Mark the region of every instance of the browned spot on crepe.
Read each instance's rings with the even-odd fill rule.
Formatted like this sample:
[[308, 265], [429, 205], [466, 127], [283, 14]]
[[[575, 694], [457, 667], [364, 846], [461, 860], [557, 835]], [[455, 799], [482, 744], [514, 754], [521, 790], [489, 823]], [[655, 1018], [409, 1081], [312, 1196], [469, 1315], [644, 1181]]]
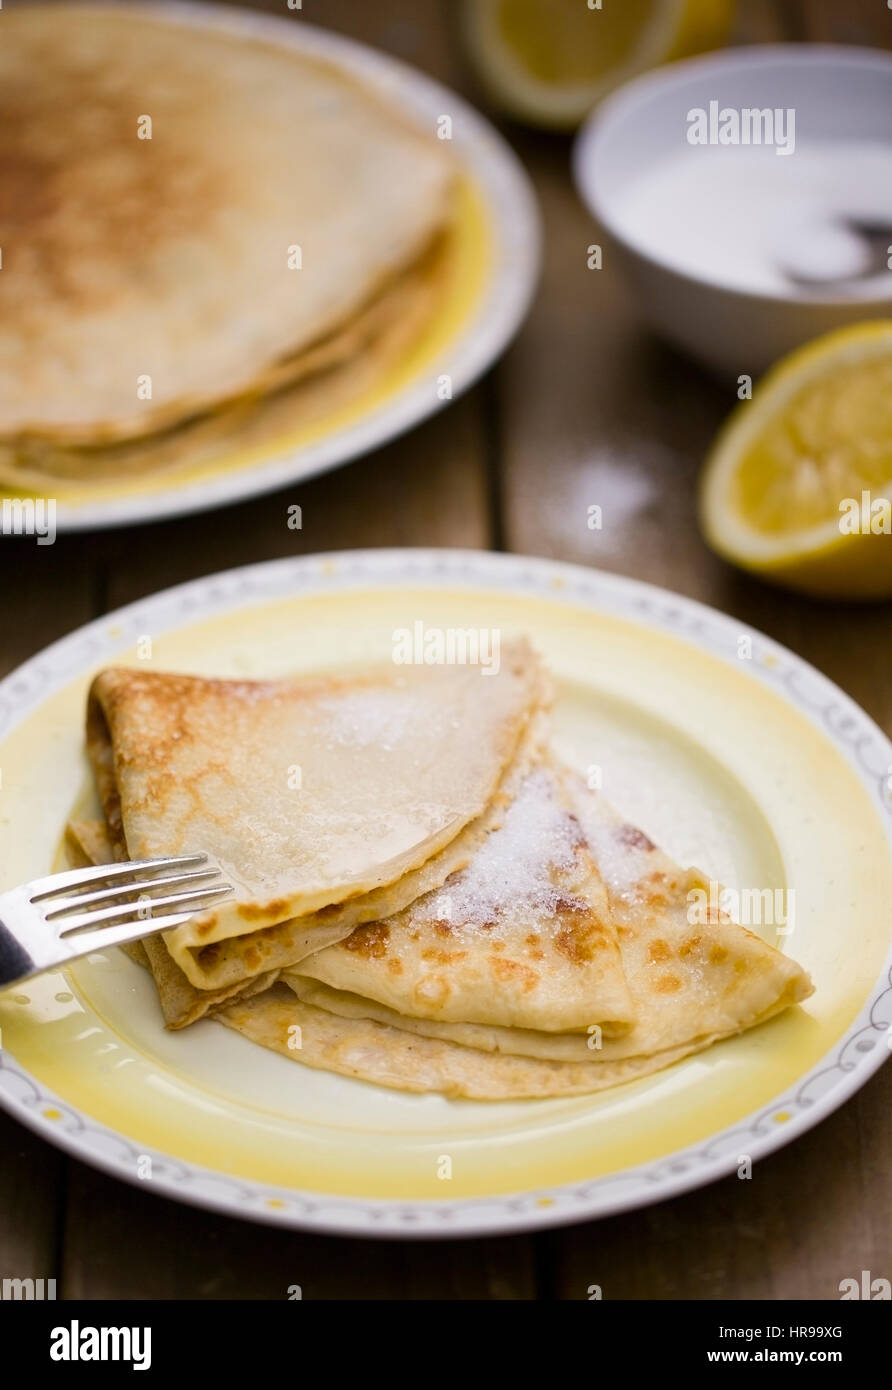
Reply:
[[343, 943], [345, 949], [362, 956], [379, 959], [387, 954], [390, 930], [387, 924], [380, 922], [357, 928]]

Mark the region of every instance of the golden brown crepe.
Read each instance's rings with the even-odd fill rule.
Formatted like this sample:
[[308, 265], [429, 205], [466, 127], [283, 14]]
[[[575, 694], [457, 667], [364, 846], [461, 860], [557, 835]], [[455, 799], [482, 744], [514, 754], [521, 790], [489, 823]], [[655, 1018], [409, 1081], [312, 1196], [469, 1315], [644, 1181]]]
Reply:
[[518, 1028], [559, 1032], [598, 1025], [607, 1033], [625, 1032], [635, 1017], [606, 891], [572, 807], [562, 773], [551, 763], [535, 765], [524, 779], [501, 824], [489, 834], [466, 867], [395, 916], [357, 929], [346, 939], [302, 960], [294, 973], [382, 1004], [395, 1013], [445, 1023], [494, 1025], [501, 1030]]
[[[318, 949], [320, 941], [330, 942], [350, 933], [365, 916], [375, 918], [387, 905], [401, 902], [439, 886], [449, 874], [465, 866], [490, 831], [499, 825], [528, 769], [541, 758], [545, 726], [542, 714], [534, 716], [521, 738], [516, 755], [507, 768], [492, 799], [483, 814], [464, 828], [446, 848], [397, 884], [347, 902], [336, 908], [262, 933], [255, 944], [259, 951], [290, 964]], [[244, 967], [227, 984], [213, 988], [197, 988], [176, 963], [167, 946], [164, 932], [123, 947], [132, 958], [152, 971], [167, 1027], [180, 1029], [215, 1011], [225, 1001], [260, 991], [275, 982], [280, 971], [274, 968], [252, 976]], [[71, 866], [106, 863], [125, 856], [121, 848], [116, 852], [105, 821], [76, 819], [67, 825], [66, 850]], [[228, 964], [238, 965], [238, 957], [233, 955]]]
[[549, 694], [541, 669], [525, 642], [503, 646], [499, 672], [487, 678], [478, 667], [385, 667], [338, 676], [274, 682], [221, 681], [124, 669], [104, 671], [93, 683], [88, 703], [87, 744], [112, 843], [120, 857], [140, 858], [202, 851], [212, 855], [236, 890], [234, 898], [167, 934], [166, 947], [181, 971], [200, 990], [221, 989], [288, 964], [346, 934], [358, 923], [398, 910], [464, 862], [488, 824], [485, 813], [496, 815], [503, 781], [534, 738], [535, 715]]
[[[519, 1027], [484, 1021], [498, 1016], [484, 968], [469, 976], [467, 958], [487, 960], [499, 938], [502, 897], [511, 918], [512, 883], [528, 871], [516, 868], [519, 845], [501, 862], [492, 850], [498, 839], [513, 840], [509, 818], [470, 865], [437, 893], [414, 903], [372, 951], [376, 927], [362, 928], [340, 944], [283, 971], [277, 987], [252, 1001], [222, 1008], [219, 1019], [254, 1040], [313, 1066], [407, 1090], [434, 1090], [475, 1099], [501, 1099], [591, 1092], [648, 1074], [718, 1040], [761, 1023], [812, 993], [811, 981], [798, 964], [725, 916], [700, 914], [695, 891], [706, 886], [702, 873], [681, 869], [576, 777], [566, 778], [585, 843], [607, 888], [635, 1022], [625, 1031], [590, 1027], [569, 1031], [564, 996], [547, 999], [552, 1011], [518, 1009]], [[470, 902], [485, 894], [487, 912], [461, 913], [449, 924], [448, 945], [454, 964], [431, 958], [430, 945], [444, 916], [436, 901], [451, 890], [455, 902]], [[521, 938], [509, 927], [504, 934], [505, 960], [512, 962]], [[480, 920], [490, 919], [488, 951], [479, 956]], [[463, 984], [458, 1007], [447, 1007], [454, 980]], [[432, 972], [451, 986], [447, 991], [427, 988]], [[544, 925], [541, 915], [529, 915], [541, 940]], [[296, 1024], [302, 1032], [300, 1051], [290, 1041]], [[478, 877], [480, 861], [488, 862], [489, 872]], [[296, 995], [289, 1004], [286, 986]]]
[[281, 982], [263, 994], [228, 1005], [216, 1015], [217, 1020], [253, 1042], [309, 1066], [404, 1091], [441, 1093], [449, 1097], [481, 1100], [536, 1099], [594, 1092], [642, 1077], [682, 1059], [693, 1048], [681, 1048], [647, 1057], [604, 1063], [549, 1061], [520, 1056], [498, 1055], [410, 1033], [365, 1019], [342, 1018], [299, 1001]]
[[[568, 1027], [565, 996], [537, 1025], [531, 1010], [515, 1027], [497, 1026], [483, 978], [480, 1000], [465, 998], [459, 1009], [430, 1008], [415, 992], [431, 968], [403, 930], [382, 941], [377, 958], [371, 961], [362, 950], [363, 940], [376, 932], [376, 926], [362, 928], [341, 942], [283, 972], [282, 978], [303, 1001], [347, 1017], [365, 1017], [419, 1034], [490, 1051], [569, 1061], [591, 1060], [594, 1038], [599, 1061], [613, 1061], [691, 1045], [699, 1047], [763, 1021], [813, 992], [809, 980], [797, 963], [727, 917], [696, 921], [696, 889], [709, 887], [700, 871], [681, 869], [636, 827], [625, 822], [602, 796], [571, 775], [567, 784], [592, 858], [609, 891], [609, 919], [618, 934], [624, 980], [629, 992], [635, 1024], [627, 1030], [574, 1031]], [[450, 889], [448, 884], [438, 893], [416, 902], [400, 917], [420, 923], [423, 941], [438, 918], [427, 907]], [[449, 946], [458, 955], [476, 948], [477, 929], [453, 926]], [[396, 987], [381, 984], [389, 952], [400, 962]], [[477, 871], [474, 862], [458, 879]], [[508, 833], [507, 824], [489, 843]], [[588, 1024], [599, 1022], [593, 1009]], [[341, 966], [349, 958], [353, 969]]]
[[0, 439], [38, 438], [69, 446], [133, 439], [162, 430], [228, 400], [303, 376], [327, 338], [349, 327], [382, 290], [420, 257], [451, 215], [453, 178], [451, 160], [432, 132], [420, 132], [352, 77], [293, 48], [135, 8], [68, 5], [18, 7], [4, 14], [0, 64], [0, 126], [4, 131], [4, 190], [0, 218], [4, 262], [0, 285]]
[[[503, 645], [500, 674], [486, 678], [477, 667], [387, 668], [276, 682], [223, 681], [122, 669], [104, 671], [93, 684], [88, 705], [88, 746], [106, 819], [73, 821], [67, 837], [75, 863], [203, 850], [219, 860], [238, 891], [235, 901], [131, 948], [132, 957], [152, 971], [168, 1026], [181, 1028], [206, 1014], [251, 1040], [307, 1065], [398, 1089], [490, 1100], [585, 1094], [637, 1079], [768, 1019], [813, 992], [809, 977], [796, 962], [713, 908], [704, 875], [678, 865], [556, 759], [548, 746], [548, 681], [527, 643]], [[299, 767], [298, 805], [282, 789]]]
[[278, 382], [271, 378], [257, 382], [251, 392], [163, 431], [120, 442], [91, 447], [69, 445], [33, 436], [0, 441], [0, 481], [36, 492], [64, 482], [65, 492], [85, 495], [106, 489], [111, 482], [134, 482], [155, 473], [179, 475], [212, 466], [221, 459], [262, 458], [282, 454], [303, 442], [307, 433], [372, 390], [415, 341], [441, 299], [449, 262], [449, 249], [439, 238], [431, 250], [384, 290], [348, 324], [302, 356], [303, 374], [295, 381]]

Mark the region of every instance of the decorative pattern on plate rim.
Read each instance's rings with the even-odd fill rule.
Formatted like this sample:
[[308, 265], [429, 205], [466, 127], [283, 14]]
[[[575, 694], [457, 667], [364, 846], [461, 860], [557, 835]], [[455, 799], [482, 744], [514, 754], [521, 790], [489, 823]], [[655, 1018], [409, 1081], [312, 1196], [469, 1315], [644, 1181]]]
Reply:
[[[605, 1215], [666, 1198], [734, 1171], [743, 1152], [760, 1159], [830, 1114], [877, 1070], [892, 1046], [892, 950], [874, 990], [841, 1042], [789, 1090], [741, 1124], [702, 1143], [644, 1165], [582, 1183], [494, 1197], [408, 1203], [320, 1195], [240, 1180], [138, 1145], [115, 1131], [85, 1117], [36, 1081], [6, 1051], [0, 1051], [0, 1105], [52, 1143], [122, 1179], [137, 1182], [137, 1159], [152, 1157], [152, 1189], [166, 1196], [272, 1224], [368, 1236], [455, 1236], [537, 1228]], [[624, 577], [559, 562], [483, 552], [406, 549], [337, 552], [268, 562], [218, 574], [167, 590], [94, 621], [44, 650], [0, 683], [0, 740], [44, 699], [94, 663], [109, 659], [147, 630], [160, 632], [214, 611], [251, 606], [278, 598], [370, 586], [483, 587], [574, 604], [625, 617], [683, 638], [736, 665], [737, 641], [745, 631], [753, 640], [752, 677], [778, 689], [844, 753], [875, 801], [892, 844], [892, 795], [888, 783], [892, 742], [848, 696], [811, 666], [765, 636], [697, 602]]]

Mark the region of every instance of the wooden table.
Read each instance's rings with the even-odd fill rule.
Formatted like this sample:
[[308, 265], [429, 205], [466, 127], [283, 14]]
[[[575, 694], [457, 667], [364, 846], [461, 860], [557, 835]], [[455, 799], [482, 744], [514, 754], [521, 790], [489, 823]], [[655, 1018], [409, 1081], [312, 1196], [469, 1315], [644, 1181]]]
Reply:
[[[646, 333], [622, 284], [608, 269], [592, 275], [584, 261], [593, 230], [570, 185], [567, 140], [509, 128], [508, 133], [537, 184], [546, 223], [545, 272], [535, 307], [517, 342], [486, 380], [436, 419], [344, 471], [224, 511], [141, 528], [60, 538], [52, 548], [10, 538], [0, 543], [4, 601], [0, 608], [0, 650], [7, 669], [83, 622], [162, 587], [231, 566], [295, 553], [359, 546], [465, 546], [546, 555], [629, 574], [706, 601], [787, 644], [838, 682], [885, 728], [892, 732], [892, 606], [822, 606], [763, 586], [725, 567], [703, 546], [694, 520], [694, 479], [708, 444], [733, 396]], [[700, 1191], [624, 1216], [540, 1235], [442, 1243], [368, 1243], [278, 1231], [179, 1206], [70, 1161], [0, 1113], [0, 1275], [57, 1277], [59, 1297], [285, 1298], [288, 1284], [300, 1283], [306, 1298], [584, 1298], [595, 1281], [608, 1299], [836, 1299], [840, 1279], [866, 1270], [892, 1277], [892, 1067], [887, 1067], [831, 1119], [755, 1168], [751, 1183], [728, 1178]], [[324, 23], [395, 53], [475, 98], [450, 22], [450, 0], [305, 0], [301, 17], [275, 2], [263, 6], [300, 22]], [[748, 0], [737, 32], [740, 41], [806, 38], [887, 44], [892, 40], [892, 14], [880, 0]], [[596, 502], [612, 520], [599, 532], [586, 529], [587, 507]], [[287, 506], [298, 501], [303, 509], [303, 531], [287, 529]]]

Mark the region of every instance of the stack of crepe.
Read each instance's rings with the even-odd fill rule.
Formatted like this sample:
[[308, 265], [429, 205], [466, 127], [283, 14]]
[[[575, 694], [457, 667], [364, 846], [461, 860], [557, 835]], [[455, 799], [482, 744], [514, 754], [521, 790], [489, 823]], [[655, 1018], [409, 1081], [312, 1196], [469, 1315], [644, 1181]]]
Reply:
[[519, 640], [503, 649], [500, 672], [485, 679], [476, 667], [390, 667], [283, 682], [224, 681], [113, 668], [96, 677], [88, 701], [87, 742], [105, 819], [72, 823], [68, 838], [80, 861], [208, 851], [235, 886], [234, 898], [166, 934], [146, 937], [134, 954], [152, 970], [168, 1027], [184, 1027], [205, 1015], [303, 1064], [390, 1087], [480, 1099], [556, 1096], [595, 1091], [642, 1076], [763, 1021], [812, 993], [809, 978], [796, 963], [727, 917], [691, 908], [708, 897], [702, 874], [680, 868], [557, 760], [548, 743], [548, 679], [528, 644]]
[[0, 66], [0, 125], [4, 134], [4, 188], [0, 206], [0, 320], [0, 480], [39, 489], [60, 478], [76, 488], [204, 461], [221, 452], [277, 440], [348, 402], [395, 362], [440, 300], [445, 240], [456, 202], [453, 169], [441, 143], [347, 74], [293, 48], [127, 6], [102, 9], [76, 4], [4, 11]]

